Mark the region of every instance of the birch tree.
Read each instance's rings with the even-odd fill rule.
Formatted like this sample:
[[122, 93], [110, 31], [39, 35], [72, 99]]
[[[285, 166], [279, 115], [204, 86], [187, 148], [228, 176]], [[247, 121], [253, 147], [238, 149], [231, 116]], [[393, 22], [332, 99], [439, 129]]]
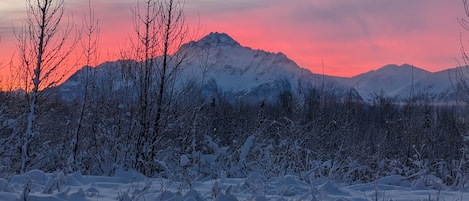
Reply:
[[88, 0], [88, 14], [84, 16], [83, 21], [85, 26], [84, 33], [83, 37], [81, 41], [81, 47], [83, 52], [84, 58], [85, 69], [85, 74], [82, 79], [83, 83], [83, 92], [79, 110], [77, 126], [76, 130], [74, 132], [70, 142], [70, 146], [71, 150], [67, 162], [67, 171], [71, 172], [77, 170], [77, 158], [78, 150], [80, 143], [81, 136], [80, 136], [82, 129], [86, 111], [88, 107], [87, 103], [89, 102], [90, 88], [94, 89], [93, 85], [95, 85], [95, 77], [94, 68], [91, 68], [91, 65], [95, 65], [99, 56], [98, 46], [99, 46], [99, 36], [100, 31], [98, 21], [95, 16], [94, 12], [91, 6], [91, 0]]
[[180, 78], [178, 74], [182, 65], [190, 55], [190, 47], [182, 48], [184, 42], [185, 42], [191, 37], [188, 26], [185, 21], [183, 0], [162, 0], [161, 3], [162, 7], [162, 11], [158, 19], [159, 27], [161, 27], [159, 49], [162, 55], [161, 61], [157, 62], [157, 82], [156, 115], [153, 122], [153, 133], [149, 140], [151, 143], [149, 160], [154, 160], [157, 156], [157, 149], [161, 144], [161, 140], [165, 138], [170, 141], [175, 139], [176, 136], [171, 136], [165, 131], [172, 113], [177, 111], [170, 111], [172, 106], [176, 100], [174, 98], [174, 90], [175, 84]]
[[138, 5], [133, 11], [133, 19], [136, 35], [136, 39], [132, 40], [132, 49], [135, 55], [135, 59], [140, 62], [137, 67], [135, 76], [138, 92], [138, 119], [140, 131], [137, 137], [136, 152], [136, 168], [144, 170], [146, 174], [150, 174], [155, 168], [152, 162], [155, 157], [157, 144], [162, 135], [162, 126], [165, 122], [161, 121], [165, 118], [165, 113], [170, 106], [174, 84], [177, 77], [177, 73], [182, 63], [187, 57], [187, 51], [180, 51], [183, 44], [188, 38], [188, 28], [185, 23], [183, 9], [183, 2], [178, 0], [143, 0], [143, 6]]
[[133, 16], [134, 30], [136, 35], [135, 39], [131, 39], [132, 48], [131, 49], [133, 56], [139, 63], [137, 63], [135, 68], [130, 65], [130, 71], [134, 80], [135, 87], [138, 94], [138, 101], [137, 99], [138, 108], [136, 117], [138, 122], [138, 134], [135, 147], [135, 160], [134, 168], [141, 170], [145, 170], [147, 165], [144, 159], [148, 157], [144, 154], [148, 148], [148, 142], [147, 140], [150, 136], [152, 109], [150, 102], [154, 97], [151, 93], [154, 89], [153, 85], [154, 81], [155, 63], [154, 59], [157, 55], [158, 32], [159, 28], [157, 24], [157, 16], [160, 15], [161, 7], [155, 0], [145, 0], [142, 7], [139, 1], [136, 7], [132, 11]]
[[24, 76], [24, 86], [29, 95], [28, 99], [29, 103], [29, 110], [27, 113], [26, 127], [22, 137], [21, 156], [21, 172], [25, 172], [30, 164], [30, 143], [37, 138], [38, 133], [35, 129], [35, 121], [38, 109], [40, 93], [49, 88], [55, 85], [66, 75], [66, 69], [62, 68], [66, 63], [68, 57], [72, 54], [75, 47], [78, 42], [79, 37], [74, 26], [70, 21], [63, 23], [64, 11], [64, 0], [26, 0], [27, 10], [26, 9], [27, 16], [22, 28], [19, 32], [14, 31], [18, 42], [19, 57], [20, 63], [18, 69]]

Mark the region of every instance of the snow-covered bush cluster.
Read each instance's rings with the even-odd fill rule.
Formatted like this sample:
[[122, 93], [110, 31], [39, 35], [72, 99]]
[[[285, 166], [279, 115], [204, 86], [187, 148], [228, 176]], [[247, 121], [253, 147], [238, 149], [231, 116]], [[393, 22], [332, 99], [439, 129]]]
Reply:
[[[29, 148], [27, 170], [37, 169], [47, 172], [61, 171], [69, 173], [78, 171], [87, 175], [114, 175], [118, 169], [135, 169], [150, 177], [160, 177], [180, 182], [180, 188], [190, 189], [196, 181], [206, 181], [221, 178], [244, 178], [256, 173], [260, 179], [252, 182], [262, 184], [265, 179], [285, 175], [294, 175], [305, 182], [317, 179], [328, 179], [351, 183], [370, 182], [389, 175], [400, 175], [412, 181], [423, 181], [422, 185], [431, 186], [439, 182], [457, 189], [467, 186], [468, 173], [467, 123], [464, 108], [431, 104], [426, 98], [408, 100], [399, 104], [378, 95], [371, 104], [352, 98], [339, 98], [316, 89], [312, 89], [298, 97], [287, 91], [279, 97], [278, 102], [263, 102], [256, 104], [233, 104], [219, 96], [207, 99], [194, 95], [196, 90], [182, 92], [174, 97], [199, 97], [193, 102], [183, 98], [174, 98], [165, 110], [153, 151], [145, 144], [138, 146], [137, 142], [146, 142], [139, 137], [141, 126], [138, 122], [138, 107], [123, 96], [101, 96], [106, 93], [96, 93], [87, 100], [83, 121], [77, 123], [78, 114], [75, 103], [62, 102], [52, 98], [44, 99], [36, 119], [35, 136]], [[21, 136], [24, 131], [25, 116], [20, 113], [25, 104], [22, 97], [3, 92], [1, 109], [0, 168], [2, 177], [21, 172]], [[143, 154], [147, 154], [152, 160], [144, 160]], [[75, 150], [71, 145], [71, 140], [77, 144]], [[81, 128], [77, 134], [77, 126]]]
[[7, 180], [0, 178], [0, 200], [54, 200], [81, 201], [86, 200], [115, 201], [141, 201], [150, 200], [173, 201], [235, 201], [254, 200], [258, 201], [277, 200], [318, 200], [325, 201], [348, 200], [383, 200], [387, 201], [394, 200], [408, 201], [421, 200], [467, 200], [468, 196], [463, 192], [447, 190], [441, 188], [435, 189], [423, 186], [418, 182], [411, 183], [404, 177], [397, 175], [381, 178], [374, 182], [344, 186], [332, 181], [318, 179], [313, 182], [306, 182], [293, 175], [284, 175], [268, 179], [256, 173], [251, 173], [245, 178], [222, 178], [214, 180], [196, 181], [190, 189], [180, 189], [180, 182], [159, 178], [148, 178], [138, 172], [117, 170], [113, 176], [97, 176], [83, 175], [78, 172], [65, 175], [61, 172], [47, 173], [37, 170], [32, 170], [22, 174], [13, 176]]

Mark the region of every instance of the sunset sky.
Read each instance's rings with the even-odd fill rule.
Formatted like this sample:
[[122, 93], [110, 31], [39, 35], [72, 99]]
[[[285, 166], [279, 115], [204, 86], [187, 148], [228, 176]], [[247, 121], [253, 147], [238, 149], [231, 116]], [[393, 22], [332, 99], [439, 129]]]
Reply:
[[[458, 19], [464, 16], [463, 0], [287, 0], [185, 0], [185, 13], [188, 24], [194, 29], [199, 25], [198, 38], [212, 32], [223, 32], [229, 34], [242, 45], [271, 52], [282, 52], [302, 66], [318, 73], [322, 72], [321, 64], [324, 60], [325, 74], [343, 76], [353, 76], [392, 63], [400, 64], [407, 63], [432, 71], [436, 71], [457, 66], [460, 59], [460, 35], [469, 50], [469, 34], [458, 24]], [[135, 6], [137, 0], [91, 0], [92, 6], [99, 21], [101, 32], [100, 48], [102, 61], [119, 59], [119, 49], [125, 45], [132, 33], [132, 21], [131, 8]], [[15, 48], [15, 40], [12, 29], [20, 25], [24, 16], [25, 1], [11, 0], [0, 0], [0, 74], [7, 75], [9, 68], [7, 64]], [[66, 0], [66, 12], [81, 21], [82, 16], [87, 12], [87, 0]]]

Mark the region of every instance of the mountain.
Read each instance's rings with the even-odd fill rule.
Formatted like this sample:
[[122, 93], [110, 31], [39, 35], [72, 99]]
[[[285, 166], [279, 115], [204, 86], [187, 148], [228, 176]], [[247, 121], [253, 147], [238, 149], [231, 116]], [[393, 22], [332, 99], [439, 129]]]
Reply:
[[76, 72], [72, 75], [62, 84], [52, 89], [53, 93], [55, 93], [64, 101], [72, 101], [83, 98], [85, 87], [91, 88], [100, 93], [101, 96], [111, 98], [119, 96], [125, 88], [124, 86], [129, 86], [131, 82], [125, 76], [123, 65], [127, 66], [138, 63], [134, 61], [115, 61], [113, 62], [105, 62], [93, 68], [93, 67], [86, 66]]
[[370, 101], [377, 95], [382, 95], [399, 100], [403, 100], [422, 95], [431, 99], [432, 101], [440, 103], [454, 103], [458, 97], [457, 91], [455, 87], [456, 79], [459, 73], [464, 72], [469, 73], [461, 67], [435, 72], [430, 72], [420, 68], [407, 64], [397, 65], [392, 64], [349, 78], [344, 78], [337, 81], [344, 85], [349, 86], [354, 88], [365, 101]]
[[395, 91], [390, 95], [397, 97], [402, 97], [403, 94], [409, 94], [411, 93], [415, 95], [423, 95], [429, 98], [434, 101], [442, 103], [452, 103], [456, 101], [459, 97], [457, 86], [457, 81], [461, 75], [465, 74], [466, 79], [468, 74], [466, 67], [458, 67], [456, 68], [448, 69], [441, 71], [435, 72], [421, 78], [415, 81], [413, 85], [409, 84]]
[[402, 95], [404, 96], [407, 94], [398, 94], [397, 92], [403, 88], [410, 85], [414, 82], [423, 78], [430, 75], [432, 73], [425, 70], [406, 64], [400, 65], [390, 64], [380, 68], [376, 70], [372, 70], [366, 73], [360, 74], [356, 76], [343, 80], [344, 85], [350, 86], [357, 90], [361, 97], [362, 97], [366, 100], [371, 100], [375, 94], [384, 93], [385, 96], [394, 97], [398, 95]]
[[[261, 50], [255, 50], [241, 45], [227, 34], [214, 32], [209, 34], [197, 41], [192, 41], [183, 45], [179, 51], [187, 56], [186, 60], [182, 63], [178, 74], [178, 81], [175, 85], [177, 89], [181, 89], [189, 84], [200, 88], [202, 93], [205, 97], [214, 98], [222, 97], [233, 103], [241, 101], [255, 103], [261, 101], [275, 102], [280, 94], [286, 92], [297, 94], [312, 88], [319, 88], [325, 86], [327, 91], [333, 93], [338, 97], [344, 97], [352, 92], [357, 99], [370, 101], [378, 94], [401, 100], [414, 96], [423, 94], [437, 102], [454, 102], [457, 98], [457, 91], [454, 86], [454, 79], [458, 71], [463, 73], [463, 67], [456, 68], [433, 73], [408, 64], [397, 65], [390, 64], [374, 70], [348, 78], [315, 74], [308, 70], [300, 67], [283, 53], [274, 53]], [[81, 98], [85, 87], [85, 77], [90, 78], [87, 85], [98, 89], [103, 96], [119, 97], [123, 95], [135, 98], [139, 87], [135, 87], [135, 76], [127, 73], [138, 66], [138, 62], [130, 60], [122, 61], [106, 62], [94, 68], [90, 67], [84, 67], [55, 89], [63, 101], [72, 101]], [[162, 58], [156, 57], [156, 61]]]
[[[187, 55], [187, 59], [181, 65], [176, 85], [179, 89], [192, 82], [197, 86], [201, 86], [203, 95], [213, 98], [222, 96], [227, 100], [233, 103], [241, 101], [255, 103], [261, 101], [275, 102], [280, 94], [286, 92], [296, 94], [303, 90], [314, 87], [319, 86], [323, 81], [335, 86], [331, 91], [339, 96], [354, 90], [349, 87], [336, 82], [334, 77], [315, 74], [308, 70], [300, 67], [283, 53], [273, 53], [242, 46], [227, 34], [214, 32], [197, 41], [193, 41], [183, 45], [179, 51]], [[100, 88], [106, 88], [106, 92], [123, 94], [124, 86], [131, 86], [132, 82], [125, 79], [125, 69], [137, 65], [135, 61], [118, 61], [103, 63], [95, 68], [91, 85]], [[63, 100], [70, 101], [77, 99], [83, 94], [84, 84], [83, 78], [91, 72], [89, 67], [85, 67], [77, 72], [56, 89]], [[131, 63], [124, 65], [121, 63]]]
[[[198, 41], [189, 43], [191, 50], [198, 53], [195, 58], [188, 61], [185, 70], [185, 75], [192, 75], [194, 79], [198, 80], [203, 87], [205, 95], [211, 96], [221, 92], [226, 96], [243, 101], [257, 101], [260, 99], [268, 101], [275, 101], [280, 93], [288, 91], [288, 92], [297, 93], [302, 90], [313, 87], [317, 87], [323, 78], [322, 75], [314, 74], [310, 71], [300, 67], [283, 53], [273, 53], [260, 50], [254, 50], [248, 47], [244, 47], [226, 34], [222, 33], [211, 33]], [[333, 82], [338, 87], [333, 91], [338, 94], [343, 94], [351, 88], [335, 82], [331, 76], [325, 76], [325, 82]]]

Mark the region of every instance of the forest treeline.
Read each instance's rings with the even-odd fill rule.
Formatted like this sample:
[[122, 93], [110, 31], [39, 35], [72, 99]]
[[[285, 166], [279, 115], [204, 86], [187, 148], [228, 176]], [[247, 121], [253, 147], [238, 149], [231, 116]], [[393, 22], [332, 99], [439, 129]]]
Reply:
[[[36, 120], [36, 138], [31, 144], [27, 169], [40, 169], [46, 171], [80, 171], [85, 174], [110, 175], [118, 168], [136, 169], [150, 176], [158, 175], [172, 178], [178, 175], [189, 175], [192, 180], [217, 178], [222, 170], [232, 177], [242, 177], [251, 172], [258, 172], [266, 176], [293, 174], [305, 178], [325, 178], [338, 179], [347, 182], [368, 182], [383, 176], [396, 174], [405, 176], [412, 180], [437, 177], [446, 184], [461, 187], [466, 183], [468, 170], [467, 123], [467, 112], [463, 106], [434, 104], [423, 95], [399, 101], [376, 94], [371, 104], [352, 97], [336, 97], [332, 91], [312, 88], [302, 95], [286, 91], [280, 94], [277, 102], [241, 103], [232, 104], [221, 95], [208, 98], [201, 96], [200, 89], [191, 84], [176, 94], [169, 107], [165, 107], [153, 160], [139, 162], [139, 151], [149, 152], [138, 148], [140, 126], [138, 104], [133, 104], [122, 94], [117, 94], [113, 97], [104, 92], [91, 93], [88, 97], [84, 114], [80, 114], [80, 101], [64, 102], [52, 95], [42, 97]], [[2, 174], [17, 173], [21, 171], [21, 133], [27, 121], [23, 111], [28, 104], [24, 94], [5, 92], [0, 95], [1, 170]], [[77, 159], [73, 164], [69, 163], [71, 153]], [[71, 147], [71, 140], [77, 137], [76, 147]], [[180, 165], [181, 157], [189, 162]], [[85, 117], [77, 122], [81, 115]]]

